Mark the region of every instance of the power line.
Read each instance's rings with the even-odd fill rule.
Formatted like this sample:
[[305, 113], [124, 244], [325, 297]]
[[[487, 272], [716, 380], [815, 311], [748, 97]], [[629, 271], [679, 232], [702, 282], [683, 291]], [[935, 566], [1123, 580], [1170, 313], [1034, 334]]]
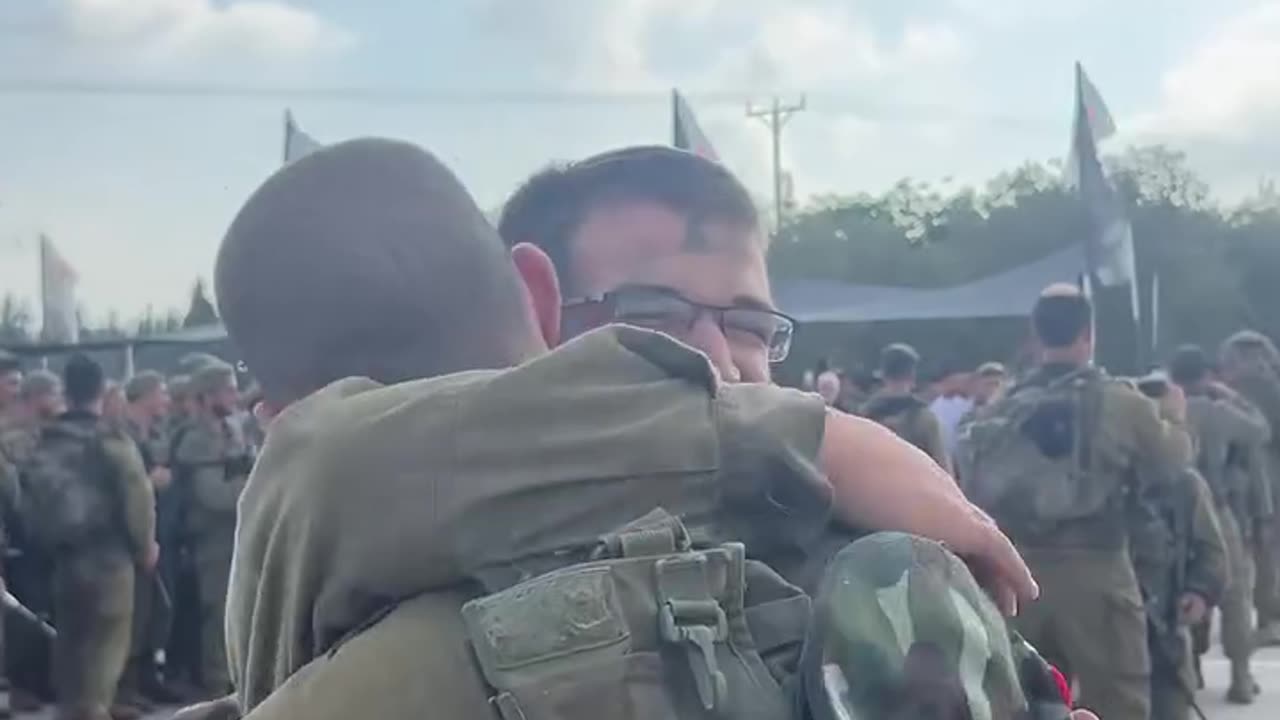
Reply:
[[[472, 89], [403, 87], [263, 85], [187, 82], [171, 83], [62, 79], [35, 79], [27, 80], [0, 80], [0, 96], [179, 98], [224, 100], [281, 100], [453, 106], [464, 105], [598, 106], [661, 105], [669, 103], [669, 91]], [[880, 100], [841, 90], [811, 90], [801, 93], [809, 102], [805, 110], [824, 115], [853, 115], [873, 119], [891, 119], [896, 122], [930, 121], [939, 117], [966, 119], [1007, 129], [1041, 129], [1059, 125], [1057, 116], [1010, 113], [907, 100]], [[753, 97], [751, 90], [696, 90], [683, 93], [703, 106], [739, 106]]]
[[783, 174], [781, 166], [781, 131], [792, 115], [805, 109], [806, 103], [803, 95], [797, 103], [784, 106], [776, 95], [770, 106], [757, 109], [748, 103], [746, 115], [762, 120], [770, 129], [772, 140], [773, 173], [775, 216], [775, 233], [781, 229], [783, 222]]

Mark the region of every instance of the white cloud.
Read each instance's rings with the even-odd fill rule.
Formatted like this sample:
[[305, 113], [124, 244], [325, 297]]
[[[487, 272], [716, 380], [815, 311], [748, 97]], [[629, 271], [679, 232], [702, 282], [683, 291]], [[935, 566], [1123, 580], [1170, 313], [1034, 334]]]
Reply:
[[1162, 76], [1160, 100], [1155, 108], [1132, 119], [1127, 139], [1137, 142], [1165, 142], [1186, 149], [1192, 161], [1216, 181], [1221, 177], [1228, 195], [1251, 190], [1259, 177], [1280, 168], [1280, 137], [1274, 129], [1280, 125], [1280, 20], [1280, 2], [1270, 0], [1233, 16], [1211, 29], [1195, 49]]
[[287, 58], [346, 47], [354, 42], [354, 35], [313, 13], [286, 3], [272, 0], [236, 0], [218, 4], [211, 0], [63, 0], [59, 10], [66, 30], [78, 45], [148, 60], [205, 58], [210, 56], [247, 55], [271, 58]]

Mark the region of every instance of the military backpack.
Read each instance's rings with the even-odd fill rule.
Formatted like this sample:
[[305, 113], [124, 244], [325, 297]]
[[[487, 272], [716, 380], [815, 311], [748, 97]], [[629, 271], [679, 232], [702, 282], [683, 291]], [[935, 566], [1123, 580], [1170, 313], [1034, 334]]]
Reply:
[[1092, 471], [1094, 460], [1093, 436], [1101, 413], [1103, 391], [1107, 378], [1097, 369], [1085, 368], [1045, 382], [1028, 382], [1014, 388], [1008, 395], [975, 418], [962, 432], [957, 455], [958, 474], [970, 499], [993, 516], [1014, 541], [1051, 541], [1056, 531], [1065, 524], [1098, 516], [1111, 509], [1118, 498], [1115, 486]]
[[117, 510], [116, 497], [111, 488], [113, 470], [106, 456], [103, 441], [105, 431], [98, 422], [59, 421], [45, 427], [28, 462], [21, 468], [22, 488], [22, 521], [35, 543], [50, 551], [80, 546], [100, 540], [115, 530]]

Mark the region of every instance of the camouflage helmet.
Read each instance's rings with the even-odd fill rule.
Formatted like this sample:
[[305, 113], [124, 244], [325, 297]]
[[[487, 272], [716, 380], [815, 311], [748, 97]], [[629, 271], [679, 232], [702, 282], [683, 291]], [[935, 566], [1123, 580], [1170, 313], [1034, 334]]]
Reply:
[[181, 374], [190, 376], [194, 376], [198, 370], [205, 366], [213, 364], [225, 364], [223, 360], [212, 354], [203, 352], [193, 352], [185, 355], [179, 360], [178, 365]]
[[125, 394], [127, 402], [134, 403], [156, 391], [165, 385], [165, 379], [159, 372], [147, 370], [137, 373], [125, 383]]
[[1013, 632], [961, 560], [934, 541], [899, 533], [876, 533], [846, 546], [831, 562], [814, 603], [814, 613], [800, 669], [805, 701], [814, 720], [871, 720], [929, 717], [983, 720], [1066, 720], [1069, 710], [1058, 674]]
[[213, 362], [209, 362], [198, 368], [191, 376], [186, 391], [192, 396], [198, 396], [213, 392], [223, 387], [229, 382], [234, 386], [236, 377], [234, 368], [229, 364], [218, 360]]
[[1264, 369], [1273, 372], [1280, 371], [1280, 354], [1271, 339], [1259, 332], [1247, 329], [1236, 332], [1224, 341], [1220, 350], [1220, 359], [1224, 368], [1245, 368]]
[[190, 376], [183, 374], [171, 376], [168, 380], [168, 385], [171, 397], [175, 401], [180, 401], [189, 396]]

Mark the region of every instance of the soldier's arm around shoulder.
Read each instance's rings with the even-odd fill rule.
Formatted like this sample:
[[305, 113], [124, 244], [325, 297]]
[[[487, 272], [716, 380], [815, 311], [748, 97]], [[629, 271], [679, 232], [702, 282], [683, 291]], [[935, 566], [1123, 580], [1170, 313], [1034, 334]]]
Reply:
[[117, 484], [117, 492], [121, 502], [125, 526], [133, 550], [140, 561], [144, 559], [155, 539], [155, 506], [152, 486], [144, 467], [142, 458], [136, 445], [127, 435], [112, 433], [102, 439], [103, 450], [113, 470], [111, 474]]
[[1148, 398], [1129, 386], [1113, 381], [1106, 386], [1103, 404], [1104, 428], [1114, 428], [1121, 437], [1127, 439], [1134, 463], [1147, 471], [1137, 473], [1141, 478], [1173, 478], [1193, 461], [1193, 445], [1186, 419], [1185, 396], [1172, 385], [1168, 396], [1158, 403]]
[[1229, 442], [1250, 446], [1265, 444], [1271, 438], [1272, 428], [1266, 417], [1257, 406], [1242, 396], [1222, 385], [1226, 397], [1214, 404], [1218, 410], [1216, 421], [1220, 424], [1222, 431]]

